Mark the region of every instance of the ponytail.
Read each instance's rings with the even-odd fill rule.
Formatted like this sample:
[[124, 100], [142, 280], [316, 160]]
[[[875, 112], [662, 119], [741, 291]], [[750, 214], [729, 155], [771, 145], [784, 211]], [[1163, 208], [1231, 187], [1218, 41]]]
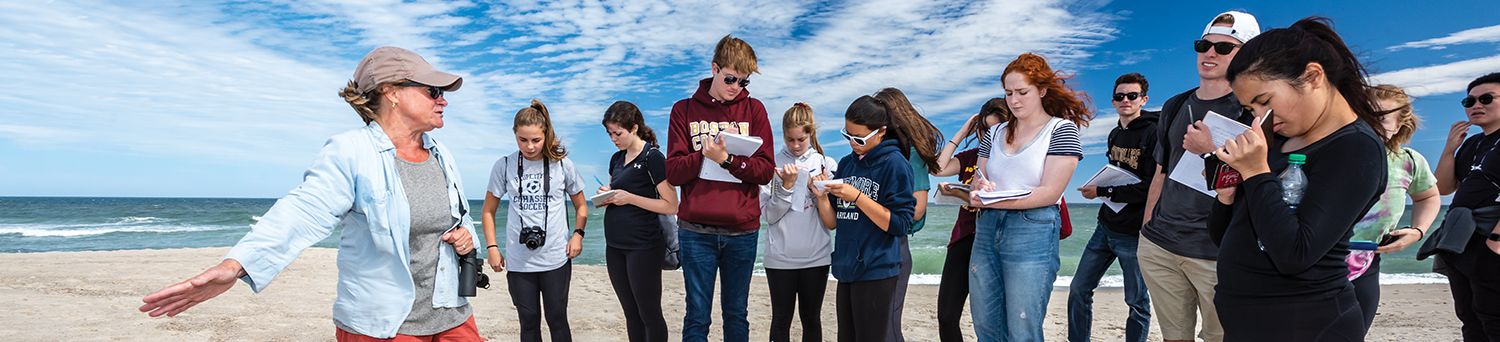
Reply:
[[875, 93], [874, 97], [882, 102], [886, 107], [891, 122], [890, 131], [894, 131], [900, 139], [903, 156], [913, 149], [929, 170], [937, 170], [941, 168], [937, 163], [938, 146], [936, 142], [943, 139], [941, 132], [918, 112], [901, 90], [894, 88], [885, 88]]
[[1384, 136], [1384, 130], [1379, 118], [1392, 110], [1381, 111], [1371, 95], [1373, 88], [1367, 83], [1368, 73], [1338, 34], [1334, 31], [1330, 20], [1323, 17], [1308, 17], [1298, 21], [1288, 28], [1270, 30], [1245, 43], [1227, 68], [1227, 77], [1230, 82], [1246, 75], [1253, 75], [1270, 79], [1284, 80], [1295, 86], [1299, 86], [1308, 81], [1304, 78], [1307, 64], [1315, 62], [1323, 67], [1327, 81], [1333, 88], [1338, 90], [1359, 119], [1366, 122], [1379, 136]]
[[515, 115], [513, 126], [513, 131], [518, 129], [523, 126], [539, 126], [543, 130], [544, 136], [542, 150], [542, 155], [545, 160], [552, 161], [562, 160], [567, 154], [566, 148], [562, 146], [555, 132], [546, 106], [539, 100], [533, 98], [529, 107], [524, 108], [518, 111]]
[[797, 102], [783, 114], [783, 131], [802, 130], [808, 137], [812, 148], [820, 154], [825, 154], [824, 150], [818, 141], [816, 121], [811, 107], [805, 103]]
[[651, 128], [646, 125], [642, 114], [638, 107], [632, 103], [627, 101], [616, 101], [607, 109], [601, 123], [602, 125], [613, 124], [625, 129], [635, 129], [638, 137], [647, 142], [653, 144], [657, 143], [656, 136]]
[[380, 98], [378, 90], [384, 87], [376, 87], [377, 90], [366, 93], [361, 93], [357, 90], [357, 86], [356, 82], [351, 80], [345, 87], [339, 91], [339, 96], [349, 104], [356, 112], [363, 122], [367, 125], [378, 117], [378, 111], [380, 104]]

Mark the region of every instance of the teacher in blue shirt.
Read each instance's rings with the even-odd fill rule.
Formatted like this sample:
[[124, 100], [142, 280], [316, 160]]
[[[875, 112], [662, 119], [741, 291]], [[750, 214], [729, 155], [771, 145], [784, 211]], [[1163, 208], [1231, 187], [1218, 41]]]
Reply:
[[331, 136], [306, 174], [302, 183], [275, 204], [230, 251], [221, 263], [195, 276], [146, 296], [139, 310], [153, 316], [176, 315], [229, 290], [238, 278], [259, 293], [306, 248], [329, 236], [335, 227], [342, 226], [337, 263], [338, 281], [333, 317], [338, 340], [387, 339], [398, 335], [443, 337], [447, 339], [479, 340], [468, 301], [458, 295], [458, 259], [477, 245], [454, 157], [426, 132], [443, 127], [444, 91], [456, 91], [462, 83], [460, 76], [436, 70], [414, 52], [394, 47], [380, 47], [367, 54], [356, 68], [353, 80], [339, 93], [356, 111], [366, 126]]

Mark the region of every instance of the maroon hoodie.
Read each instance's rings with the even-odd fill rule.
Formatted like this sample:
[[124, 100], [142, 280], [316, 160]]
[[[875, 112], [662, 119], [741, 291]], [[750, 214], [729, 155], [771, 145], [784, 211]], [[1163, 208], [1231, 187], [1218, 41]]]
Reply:
[[[761, 102], [750, 97], [747, 89], [740, 92], [736, 98], [729, 101], [718, 101], [709, 94], [711, 78], [700, 81], [699, 87], [692, 97], [676, 102], [671, 109], [668, 133], [667, 179], [670, 184], [682, 187], [678, 215], [681, 220], [703, 225], [724, 227], [746, 232], [757, 230], [760, 225], [759, 185], [768, 183], [772, 179], [774, 164], [772, 154], [774, 143], [767, 112]], [[729, 172], [743, 183], [716, 182], [698, 179], [704, 158], [701, 152], [703, 141], [730, 127], [737, 127], [740, 133], [758, 137], [765, 142], [750, 156], [731, 156]]]

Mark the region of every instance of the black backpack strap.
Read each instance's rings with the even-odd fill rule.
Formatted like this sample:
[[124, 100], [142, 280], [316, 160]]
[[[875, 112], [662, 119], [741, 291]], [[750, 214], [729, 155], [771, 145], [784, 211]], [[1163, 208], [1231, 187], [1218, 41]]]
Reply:
[[[1188, 97], [1195, 92], [1197, 88], [1193, 88], [1170, 98], [1165, 102], [1159, 116], [1157, 128], [1160, 134], [1165, 134], [1170, 131], [1177, 114], [1181, 109]], [[1157, 156], [1163, 158], [1166, 162], [1162, 167], [1162, 171], [1170, 173], [1173, 168], [1170, 150], [1167, 156]], [[1160, 140], [1156, 143], [1160, 144], [1164, 142]]]

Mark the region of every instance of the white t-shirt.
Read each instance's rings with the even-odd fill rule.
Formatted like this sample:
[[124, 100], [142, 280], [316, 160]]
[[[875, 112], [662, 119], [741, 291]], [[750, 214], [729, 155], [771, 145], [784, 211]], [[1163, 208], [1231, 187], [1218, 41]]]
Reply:
[[1054, 117], [1049, 119], [1045, 127], [1013, 154], [1006, 151], [1004, 142], [1008, 133], [1007, 127], [1009, 123], [1003, 123], [992, 128], [988, 140], [981, 142], [979, 156], [988, 158], [987, 164], [983, 166], [987, 180], [994, 183], [994, 190], [1012, 191], [1021, 190], [1030, 191], [1041, 185], [1046, 157], [1053, 155], [1082, 157], [1082, 150], [1076, 125], [1069, 121]]
[[[516, 272], [543, 272], [557, 269], [567, 263], [566, 246], [573, 233], [567, 223], [566, 202], [571, 195], [581, 193], [583, 182], [571, 161], [567, 158], [550, 162], [550, 193], [544, 194], [544, 166], [542, 161], [524, 160], [517, 152], [497, 160], [492, 168], [488, 192], [499, 199], [509, 198], [505, 235], [503, 243], [507, 269]], [[544, 245], [534, 250], [528, 248], [519, 241], [523, 226], [540, 226], [545, 217], [546, 236]], [[521, 163], [521, 173], [517, 175], [517, 162]]]

